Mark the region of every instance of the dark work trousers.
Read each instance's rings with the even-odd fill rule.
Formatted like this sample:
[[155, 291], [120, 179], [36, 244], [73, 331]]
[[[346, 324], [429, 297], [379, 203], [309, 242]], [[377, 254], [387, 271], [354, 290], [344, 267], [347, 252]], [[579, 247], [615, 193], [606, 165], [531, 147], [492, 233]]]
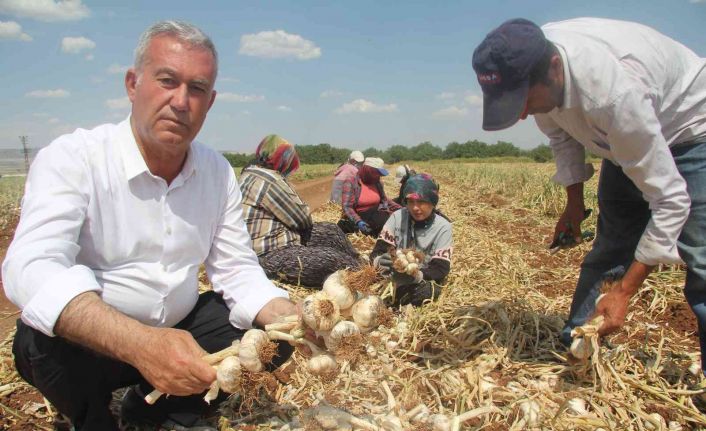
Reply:
[[[119, 429], [109, 409], [112, 393], [116, 389], [139, 383], [142, 393], [149, 393], [153, 389], [134, 367], [98, 354], [71, 343], [60, 337], [49, 337], [18, 320], [13, 349], [16, 367], [21, 377], [35, 387], [62, 413], [70, 418], [76, 430], [114, 431]], [[220, 295], [210, 291], [200, 295], [198, 302], [189, 315], [174, 327], [190, 332], [202, 348], [208, 352], [214, 352], [230, 346], [235, 339], [240, 339], [245, 332], [232, 326], [229, 321], [229, 310]], [[209, 407], [203, 400], [203, 393], [187, 397], [161, 397], [150, 409], [155, 409], [153, 417], [164, 417], [189, 427], [204, 414]], [[280, 343], [278, 354], [273, 361], [272, 370], [282, 364], [292, 353], [292, 347], [286, 343]]]

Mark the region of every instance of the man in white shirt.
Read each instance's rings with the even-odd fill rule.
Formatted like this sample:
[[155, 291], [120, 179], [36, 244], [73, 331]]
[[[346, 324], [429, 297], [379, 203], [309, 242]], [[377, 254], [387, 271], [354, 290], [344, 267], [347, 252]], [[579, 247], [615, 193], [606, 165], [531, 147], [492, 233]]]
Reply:
[[[202, 359], [203, 354], [225, 348], [252, 326], [262, 326], [280, 317], [298, 312], [285, 291], [273, 286], [259, 266], [242, 218], [241, 195], [233, 170], [221, 155], [194, 141], [216, 96], [217, 54], [212, 42], [200, 29], [183, 22], [166, 21], [155, 24], [144, 32], [136, 50], [134, 67], [125, 74], [125, 86], [133, 107], [130, 118], [118, 124], [104, 124], [92, 130], [81, 129], [60, 137], [40, 151], [28, 175], [19, 225], [3, 266], [3, 281], [8, 297], [23, 310], [13, 348], [19, 373], [71, 420], [76, 430], [118, 430], [108, 407], [113, 389], [138, 384], [123, 401], [125, 415], [132, 419], [168, 424], [171, 429], [216, 429], [196, 426], [206, 404], [199, 397], [216, 378], [215, 370]], [[171, 396], [148, 408], [139, 396], [154, 388]], [[214, 289], [199, 296], [197, 275], [203, 262]], [[292, 351], [287, 344], [281, 345], [276, 363], [282, 363]]]
[[[659, 264], [687, 263], [685, 295], [698, 320], [703, 366], [706, 355], [706, 247], [703, 234], [706, 223], [706, 61], [684, 46], [648, 27], [635, 23], [593, 18], [580, 18], [545, 25], [541, 28], [524, 19], [509, 20], [491, 32], [476, 49], [473, 56], [473, 66], [484, 94], [483, 128], [487, 130], [505, 129], [530, 114], [549, 139], [558, 166], [554, 180], [566, 187], [567, 205], [555, 228], [554, 239], [563, 234], [577, 243], [581, 241], [580, 225], [584, 215], [583, 184], [594, 172], [585, 162], [585, 149], [603, 158], [598, 194], [599, 212], [597, 238], [582, 265], [567, 324], [562, 333], [562, 341], [569, 344], [571, 328], [582, 324], [593, 314], [606, 317], [601, 333], [616, 331], [624, 322], [629, 300], [638, 290], [652, 269]], [[601, 281], [607, 278], [618, 278], [621, 282], [595, 305]]]

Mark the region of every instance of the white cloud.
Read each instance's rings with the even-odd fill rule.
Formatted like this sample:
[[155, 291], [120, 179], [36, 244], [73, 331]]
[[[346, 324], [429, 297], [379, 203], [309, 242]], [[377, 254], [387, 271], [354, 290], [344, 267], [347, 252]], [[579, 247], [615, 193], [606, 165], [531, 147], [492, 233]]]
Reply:
[[460, 117], [468, 115], [469, 109], [464, 107], [460, 108], [456, 106], [450, 106], [437, 111], [432, 114], [435, 117], [443, 118]]
[[95, 48], [96, 44], [91, 40], [84, 37], [64, 37], [62, 40], [61, 48], [63, 52], [71, 54], [77, 54], [83, 51], [88, 50]]
[[289, 107], [284, 105], [281, 105], [276, 108], [278, 111], [289, 112], [293, 110]]
[[26, 18], [30, 18], [46, 22], [79, 20], [88, 17], [90, 13], [89, 9], [79, 0], [0, 0], [0, 13], [8, 14]]
[[387, 112], [396, 112], [398, 109], [396, 104], [378, 105], [372, 102], [362, 99], [357, 99], [353, 101], [345, 104], [334, 111], [339, 114], [356, 113], [364, 113]]
[[706, 3], [706, 0], [689, 0], [689, 2], [693, 4], [702, 3]]
[[299, 35], [286, 33], [283, 29], [274, 31], [265, 31], [255, 34], [248, 34], [241, 36], [239, 53], [245, 55], [268, 58], [294, 58], [298, 60], [310, 60], [321, 56], [321, 49], [311, 41], [305, 39]]
[[127, 71], [131, 66], [125, 65], [120, 65], [116, 63], [112, 63], [106, 70], [108, 74], [125, 74]]
[[218, 93], [217, 98], [218, 100], [227, 102], [231, 102], [246, 103], [263, 101], [266, 98], [262, 95], [242, 95], [234, 93], [224, 92], [226, 93]]
[[483, 97], [475, 94], [468, 94], [464, 99], [465, 102], [470, 106], [475, 107], [479, 107], [483, 105]]
[[15, 40], [28, 41], [32, 41], [32, 37], [26, 33], [22, 32], [22, 28], [21, 25], [13, 21], [8, 21], [6, 22], [0, 21], [0, 40], [4, 39]]
[[129, 108], [132, 104], [127, 96], [121, 98], [107, 99], [104, 104], [110, 109], [116, 110]]
[[60, 120], [58, 118], [54, 117], [55, 118], [50, 118], [48, 121], [49, 124], [56, 124], [60, 123]]
[[26, 93], [24, 97], [39, 98], [65, 98], [70, 96], [69, 92], [63, 89], [56, 89], [54, 90], [36, 90]]
[[436, 96], [437, 99], [442, 100], [450, 100], [455, 98], [456, 97], [455, 93], [451, 92], [442, 92]]
[[343, 94], [342, 92], [335, 90], [325, 90], [327, 91], [323, 91], [320, 95], [320, 98], [328, 98], [342, 96]]
[[92, 61], [94, 59], [94, 55], [92, 54], [87, 54], [85, 57], [86, 60], [88, 61]]

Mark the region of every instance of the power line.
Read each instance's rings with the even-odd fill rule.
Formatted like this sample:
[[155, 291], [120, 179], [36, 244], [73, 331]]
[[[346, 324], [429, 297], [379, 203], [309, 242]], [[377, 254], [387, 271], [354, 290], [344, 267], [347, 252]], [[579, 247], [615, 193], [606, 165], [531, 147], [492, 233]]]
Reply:
[[28, 137], [26, 136], [21, 136], [19, 137], [23, 147], [24, 156], [25, 164], [25, 173], [28, 173], [29, 169], [29, 149], [27, 144], [28, 142]]

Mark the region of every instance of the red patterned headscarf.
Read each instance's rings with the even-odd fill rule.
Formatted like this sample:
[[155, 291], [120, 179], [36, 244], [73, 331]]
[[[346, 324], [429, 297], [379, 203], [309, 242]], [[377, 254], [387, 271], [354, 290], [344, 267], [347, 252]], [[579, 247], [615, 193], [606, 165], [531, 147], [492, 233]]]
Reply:
[[285, 177], [297, 170], [299, 167], [299, 157], [294, 146], [284, 139], [277, 135], [272, 134], [267, 136], [261, 141], [256, 150], [255, 155], [256, 162], [259, 166], [278, 171]]

